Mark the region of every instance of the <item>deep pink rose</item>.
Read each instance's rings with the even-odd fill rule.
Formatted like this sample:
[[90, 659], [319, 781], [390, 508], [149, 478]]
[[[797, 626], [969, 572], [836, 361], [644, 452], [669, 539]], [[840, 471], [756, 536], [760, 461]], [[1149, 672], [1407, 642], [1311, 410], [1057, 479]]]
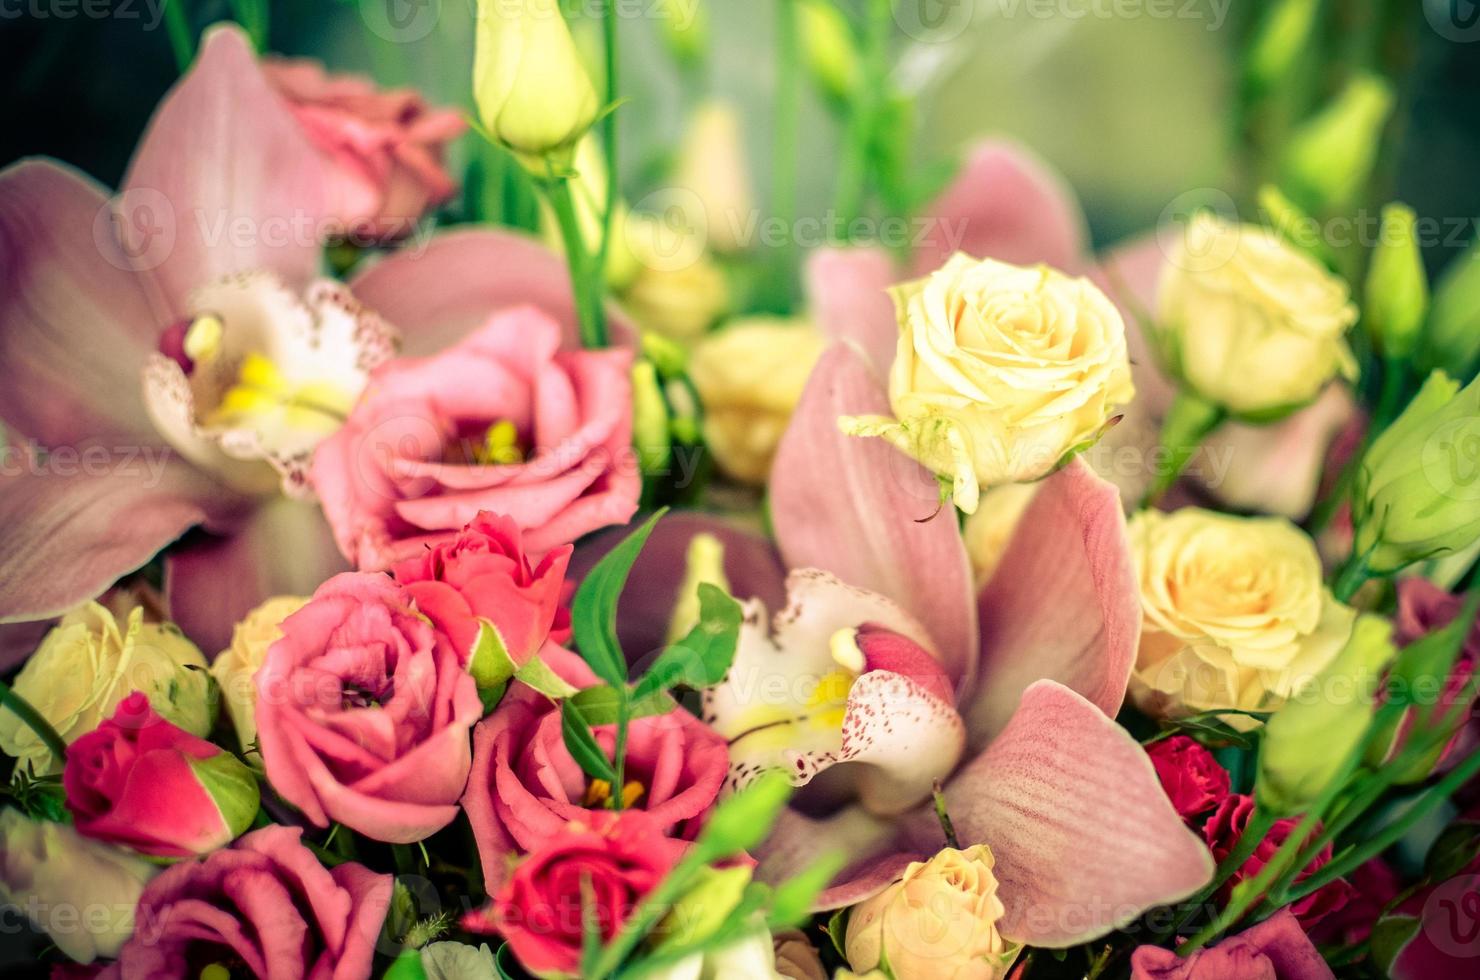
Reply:
[[444, 203], [458, 188], [443, 166], [444, 146], [462, 134], [467, 126], [457, 111], [429, 108], [416, 92], [408, 89], [380, 91], [369, 79], [350, 75], [329, 75], [318, 62], [304, 59], [264, 59], [261, 69], [270, 84], [283, 96], [308, 137], [329, 164], [330, 213], [343, 224], [346, 234], [384, 240], [407, 236], [426, 209]]
[[1202, 949], [1185, 958], [1170, 950], [1152, 946], [1140, 946], [1131, 957], [1132, 980], [1333, 980], [1335, 975], [1287, 908], [1264, 921], [1211, 947]]
[[[592, 813], [604, 812], [608, 788], [593, 785], [566, 749], [561, 730], [561, 715], [551, 700], [516, 681], [496, 711], [475, 728], [473, 769], [463, 803], [472, 827], [490, 893], [507, 877], [509, 855], [532, 851], [572, 821], [590, 820]], [[629, 726], [625, 771], [629, 809], [647, 812], [661, 833], [689, 838], [712, 806], [729, 769], [726, 741], [687, 711], [677, 708], [667, 714], [636, 719]], [[550, 645], [541, 654], [571, 684], [581, 687], [596, 683], [588, 668], [572, 654]], [[611, 756], [615, 733], [614, 725], [598, 725], [593, 728], [598, 743]]]
[[1312, 932], [1313, 939], [1323, 944], [1342, 945], [1363, 943], [1368, 939], [1376, 922], [1404, 889], [1403, 881], [1392, 866], [1380, 858], [1373, 858], [1359, 866], [1348, 876], [1353, 889], [1347, 904], [1323, 920]]
[[282, 623], [283, 637], [271, 646], [256, 678], [258, 739], [267, 777], [278, 793], [320, 828], [334, 820], [373, 839], [394, 843], [416, 842], [452, 822], [470, 767], [469, 731], [483, 713], [475, 682], [450, 639], [416, 612], [409, 594], [384, 574], [343, 573], [320, 586], [309, 603]]
[[341, 552], [363, 570], [386, 569], [452, 537], [484, 510], [506, 515], [523, 529], [523, 547], [538, 556], [605, 525], [625, 523], [637, 509], [641, 480], [632, 455], [631, 351], [559, 351], [560, 326], [545, 314], [529, 306], [500, 312], [462, 341], [434, 357], [395, 360], [377, 368], [344, 427], [317, 447], [311, 476]]
[[[1209, 817], [1203, 827], [1203, 835], [1216, 860], [1221, 862], [1231, 853], [1246, 828], [1255, 806], [1254, 797], [1235, 793], [1226, 798]], [[1344, 907], [1350, 899], [1353, 888], [1343, 879], [1337, 879], [1289, 906], [1302, 928], [1310, 930], [1328, 916]], [[1223, 898], [1238, 883], [1257, 874], [1274, 855], [1300, 822], [1294, 818], [1285, 818], [1276, 822], [1241, 868], [1234, 873], [1222, 890]], [[1330, 861], [1333, 848], [1328, 844], [1311, 863], [1296, 876], [1294, 881], [1299, 882]]]
[[[686, 845], [664, 836], [663, 827], [649, 814], [629, 809], [622, 812], [592, 811], [576, 822], [562, 826], [518, 865], [495, 896], [492, 906], [466, 916], [462, 926], [470, 932], [497, 932], [508, 941], [520, 963], [533, 974], [578, 974], [585, 914], [594, 915], [604, 941], [613, 938], [637, 905], [674, 866]], [[583, 909], [582, 881], [589, 881], [595, 908]]]
[[153, 879], [143, 892], [136, 914], [136, 932], [102, 976], [119, 980], [157, 980], [162, 977], [196, 977], [210, 964], [221, 964], [237, 974], [276, 978], [316, 978], [320, 980], [362, 980], [370, 975], [375, 947], [392, 895], [393, 879], [351, 862], [327, 870], [300, 841], [300, 829], [272, 826], [245, 835], [230, 848], [217, 851], [203, 860], [176, 864]]
[[[205, 853], [225, 845], [250, 822], [256, 811], [255, 781], [248, 769], [220, 748], [173, 725], [154, 712], [144, 694], [136, 692], [118, 704], [112, 717], [68, 746], [63, 778], [67, 804], [80, 834], [152, 855], [175, 858]], [[223, 793], [219, 804], [209, 786]]]
[[1154, 743], [1146, 749], [1163, 788], [1180, 816], [1190, 824], [1199, 823], [1201, 818], [1224, 801], [1231, 791], [1230, 775], [1214, 758], [1210, 751], [1188, 736], [1177, 735]]
[[554, 629], [567, 634], [569, 615], [561, 606], [565, 572], [572, 550], [568, 545], [549, 552], [534, 567], [521, 546], [521, 532], [517, 524], [503, 516], [482, 512], [455, 537], [449, 538], [394, 566], [394, 574], [421, 611], [452, 638], [458, 649], [466, 654], [475, 644], [483, 620], [494, 624], [512, 661], [520, 667], [535, 655]]

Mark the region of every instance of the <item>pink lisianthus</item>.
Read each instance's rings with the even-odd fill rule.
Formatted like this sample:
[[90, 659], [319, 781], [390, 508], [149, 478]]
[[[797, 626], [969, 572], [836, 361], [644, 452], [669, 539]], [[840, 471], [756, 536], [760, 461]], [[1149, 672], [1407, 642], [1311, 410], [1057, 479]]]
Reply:
[[[1474, 733], [1467, 730], [1466, 721], [1472, 717], [1474, 698], [1469, 686], [1480, 663], [1480, 620], [1476, 620], [1467, 634], [1457, 660], [1439, 692], [1436, 712], [1432, 722], [1437, 727], [1453, 729], [1454, 735], [1438, 760], [1441, 767], [1447, 759], [1458, 758], [1461, 747], [1476, 740]], [[1405, 646], [1434, 631], [1450, 625], [1461, 613], [1463, 601], [1462, 597], [1446, 592], [1424, 578], [1405, 578], [1398, 583], [1398, 611], [1395, 623], [1395, 638]], [[1391, 751], [1396, 753], [1413, 721], [1411, 712], [1406, 713], [1397, 730], [1397, 737]]]
[[417, 608], [446, 633], [465, 657], [474, 646], [483, 622], [493, 623], [513, 664], [521, 667], [535, 654], [555, 629], [557, 643], [568, 633], [569, 613], [561, 605], [564, 577], [571, 551], [569, 545], [549, 552], [534, 566], [522, 548], [520, 527], [506, 517], [481, 511], [461, 532], [394, 566], [394, 576], [416, 603]]
[[1474, 857], [1456, 874], [1411, 893], [1383, 916], [1372, 935], [1372, 952], [1377, 967], [1394, 980], [1428, 980], [1472, 975], [1475, 961], [1480, 952], [1480, 937], [1475, 928], [1480, 901], [1480, 857]]
[[283, 637], [272, 645], [257, 676], [256, 724], [267, 778], [280, 795], [321, 828], [333, 820], [376, 840], [402, 844], [425, 838], [454, 820], [470, 767], [468, 732], [483, 712], [476, 685], [452, 641], [417, 612], [408, 593], [382, 574], [344, 573], [323, 584], [307, 605], [282, 623]]
[[392, 878], [351, 862], [327, 870], [299, 839], [301, 831], [274, 825], [248, 834], [230, 848], [215, 852], [204, 860], [181, 863], [160, 874], [145, 888], [136, 915], [136, 931], [118, 958], [101, 976], [114, 980], [150, 980], [161, 977], [195, 976], [209, 963], [241, 964], [250, 975], [261, 977], [312, 977], [327, 980], [357, 980], [370, 975], [375, 947], [392, 894]]
[[245, 829], [256, 814], [258, 801], [255, 778], [243, 764], [216, 746], [173, 725], [155, 713], [144, 694], [136, 692], [122, 701], [110, 719], [69, 745], [63, 778], [67, 802], [79, 834], [155, 856], [178, 857], [207, 853], [226, 844]]
[[524, 529], [523, 547], [540, 555], [598, 528], [628, 520], [637, 508], [641, 482], [630, 449], [632, 418], [629, 350], [559, 352], [561, 326], [541, 311], [526, 306], [496, 314], [465, 339], [433, 357], [395, 360], [378, 369], [342, 429], [318, 446], [311, 477], [342, 553], [363, 570], [385, 569], [451, 537], [484, 510], [505, 514]]
[[[1244, 833], [1255, 806], [1254, 797], [1235, 793], [1226, 798], [1209, 817], [1203, 827], [1203, 835], [1215, 858], [1221, 862], [1231, 853]], [[1326, 918], [1346, 906], [1352, 895], [1352, 886], [1343, 879], [1338, 879], [1288, 906], [1300, 925], [1309, 932]], [[1296, 818], [1286, 818], [1276, 822], [1241, 868], [1234, 873], [1224, 889], [1224, 895], [1241, 881], [1255, 876], [1275, 854], [1298, 824]], [[1333, 848], [1328, 844], [1312, 862], [1295, 877], [1294, 881], [1299, 882], [1330, 861]]]
[[1140, 946], [1131, 957], [1132, 980], [1287, 980], [1332, 980], [1334, 974], [1301, 928], [1295, 917], [1287, 908], [1268, 919], [1214, 946], [1199, 950], [1184, 959], [1174, 951], [1152, 946]]
[[1180, 816], [1190, 824], [1200, 823], [1203, 816], [1223, 803], [1231, 792], [1230, 775], [1214, 758], [1211, 752], [1188, 736], [1178, 735], [1155, 743], [1146, 750], [1163, 788]]
[[456, 191], [456, 184], [442, 165], [445, 146], [463, 133], [467, 126], [457, 111], [428, 107], [417, 93], [408, 89], [380, 91], [369, 79], [350, 75], [329, 75], [318, 62], [304, 59], [267, 59], [262, 66], [265, 77], [286, 100], [311, 141], [330, 163], [326, 189], [333, 213], [350, 236], [367, 236], [380, 240], [400, 238], [408, 234], [425, 211], [448, 200]]
[[[686, 711], [676, 707], [667, 714], [634, 719], [629, 728], [625, 763], [626, 787], [601, 786], [588, 779], [564, 745], [560, 711], [548, 698], [516, 681], [496, 711], [475, 728], [473, 767], [463, 805], [471, 824], [490, 893], [506, 877], [509, 856], [534, 850], [572, 821], [586, 821], [607, 808], [610, 794], [622, 792], [628, 809], [646, 812], [659, 835], [690, 836], [714, 804], [730, 763], [724, 739]], [[597, 681], [574, 655], [548, 644], [541, 655], [569, 682], [582, 687]], [[597, 742], [610, 756], [614, 748], [614, 725], [596, 725], [593, 729]]]
[[[519, 865], [497, 893], [491, 908], [465, 916], [463, 927], [473, 932], [496, 931], [507, 939], [521, 965], [539, 975], [579, 973], [585, 918], [593, 917], [605, 942], [613, 938], [638, 904], [674, 866], [686, 845], [664, 837], [662, 827], [651, 814], [629, 809], [623, 812], [591, 811], [580, 820], [559, 828]], [[595, 905], [588, 907], [583, 897], [583, 882], [587, 882]]]

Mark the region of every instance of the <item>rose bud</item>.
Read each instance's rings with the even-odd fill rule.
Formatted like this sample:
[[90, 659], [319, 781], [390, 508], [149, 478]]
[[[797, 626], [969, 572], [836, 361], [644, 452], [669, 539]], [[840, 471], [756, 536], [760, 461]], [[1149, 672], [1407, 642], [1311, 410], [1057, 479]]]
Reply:
[[155, 713], [142, 692], [125, 698], [111, 719], [69, 746], [63, 780], [69, 807], [78, 833], [153, 856], [180, 857], [207, 853], [227, 844], [250, 827], [259, 807], [259, 792], [253, 773], [230, 753], [171, 724]]
[[999, 980], [1005, 976], [1022, 948], [1003, 939], [995, 924], [1006, 912], [998, 896], [993, 855], [986, 845], [975, 845], [963, 850], [945, 848], [929, 861], [910, 863], [902, 879], [853, 909], [848, 919], [844, 951], [853, 970], [865, 972], [887, 964], [893, 975], [901, 977], [948, 977], [954, 980]]
[[892, 289], [901, 332], [889, 382], [889, 399], [895, 419], [872, 416], [845, 418], [839, 422], [850, 434], [883, 437], [933, 471], [952, 480], [955, 505], [969, 514], [976, 510], [982, 488], [1043, 478], [1060, 466], [1065, 458], [1097, 440], [1115, 415], [1134, 396], [1123, 319], [1113, 303], [1093, 283], [1042, 266], [1026, 268], [992, 260], [977, 261], [959, 252], [933, 275]]
[[1177, 735], [1157, 742], [1147, 747], [1147, 755], [1151, 760], [1164, 790], [1179, 815], [1188, 823], [1200, 823], [1199, 819], [1218, 806], [1231, 793], [1231, 776], [1215, 759], [1209, 750], [1188, 736]]

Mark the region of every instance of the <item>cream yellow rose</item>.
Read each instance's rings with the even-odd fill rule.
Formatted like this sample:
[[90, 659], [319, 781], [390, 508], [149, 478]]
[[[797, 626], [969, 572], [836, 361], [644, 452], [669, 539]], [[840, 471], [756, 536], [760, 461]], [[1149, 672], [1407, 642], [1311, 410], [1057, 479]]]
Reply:
[[[1309, 684], [1341, 651], [1351, 632], [1356, 612], [1335, 600], [1323, 583], [1321, 562], [1310, 538], [1284, 518], [1243, 518], [1189, 507], [1170, 514], [1147, 510], [1134, 515], [1128, 527], [1141, 593], [1144, 627], [1130, 689], [1139, 708], [1156, 717], [1174, 717], [1222, 709], [1252, 712], [1273, 711]], [[1244, 715], [1227, 715], [1224, 721], [1245, 731], [1258, 723]]]
[[1233, 224], [1202, 211], [1190, 221], [1163, 268], [1158, 297], [1157, 336], [1166, 366], [1199, 396], [1235, 415], [1268, 420], [1311, 402], [1337, 373], [1353, 378], [1356, 366], [1344, 335], [1358, 317], [1346, 282], [1268, 230], [1257, 226]]
[[895, 977], [939, 977], [954, 980], [999, 980], [1007, 974], [1021, 947], [1004, 940], [995, 926], [1006, 910], [998, 897], [993, 855], [984, 844], [963, 849], [946, 848], [927, 862], [910, 863], [901, 880], [853, 909], [848, 918], [844, 950], [852, 970], [866, 972], [886, 964]]
[[585, 134], [597, 117], [601, 105], [556, 0], [482, 0], [478, 3], [473, 73], [474, 98], [483, 127], [492, 136], [522, 154], [537, 155], [570, 148]]
[[694, 349], [688, 369], [705, 411], [704, 438], [721, 468], [730, 476], [748, 483], [763, 484], [767, 478], [776, 449], [812, 369], [826, 345], [821, 333], [805, 323], [780, 319], [756, 318], [738, 321], [703, 339]]
[[251, 611], [234, 629], [230, 646], [219, 655], [210, 669], [219, 686], [222, 699], [235, 728], [242, 750], [248, 750], [256, 740], [255, 708], [256, 700], [255, 674], [264, 662], [268, 648], [282, 636], [281, 623], [307, 603], [307, 598], [294, 596], [272, 597]]
[[1043, 266], [1028, 268], [957, 254], [931, 276], [893, 289], [901, 331], [888, 388], [894, 419], [871, 417], [843, 419], [845, 432], [884, 437], [933, 471], [951, 479], [954, 503], [969, 514], [976, 510], [982, 488], [1039, 479], [1053, 471], [1067, 455], [1095, 441], [1119, 407], [1134, 397], [1122, 317], [1107, 297], [1086, 279], [1070, 277]]
[[[15, 679], [12, 689], [36, 709], [68, 744], [98, 727], [131, 692], [143, 692], [159, 715], [195, 735], [206, 736], [214, 721], [214, 697], [203, 654], [173, 624], [145, 622], [143, 608], [133, 607], [122, 626], [108, 608], [91, 601], [67, 614], [46, 636]], [[28, 765], [35, 775], [61, 771], [62, 764], [27, 726], [9, 711], [0, 710], [0, 750]]]

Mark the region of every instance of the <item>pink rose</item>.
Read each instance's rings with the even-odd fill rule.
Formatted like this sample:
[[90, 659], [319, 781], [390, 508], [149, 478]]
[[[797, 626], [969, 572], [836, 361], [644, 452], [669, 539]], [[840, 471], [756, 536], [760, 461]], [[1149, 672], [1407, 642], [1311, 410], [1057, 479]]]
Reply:
[[482, 511], [460, 532], [395, 565], [394, 575], [421, 611], [449, 636], [464, 655], [474, 647], [483, 620], [494, 624], [512, 661], [520, 667], [534, 656], [555, 627], [568, 633], [569, 613], [560, 606], [565, 575], [572, 549], [568, 545], [549, 552], [535, 567], [522, 549], [520, 528], [509, 518]]
[[1202, 949], [1185, 958], [1170, 950], [1152, 946], [1140, 946], [1131, 957], [1132, 980], [1333, 980], [1335, 975], [1286, 908], [1256, 925], [1211, 947]]
[[560, 325], [535, 308], [525, 307], [500, 312], [461, 342], [433, 357], [390, 361], [376, 370], [344, 427], [317, 447], [311, 477], [341, 552], [361, 569], [385, 569], [453, 536], [484, 510], [506, 515], [524, 530], [523, 546], [530, 554], [543, 554], [600, 527], [626, 522], [637, 509], [641, 480], [630, 450], [632, 415], [629, 350], [559, 351]]
[[261, 68], [269, 83], [283, 96], [308, 137], [329, 164], [330, 212], [351, 235], [367, 235], [378, 241], [407, 236], [425, 211], [449, 199], [458, 188], [442, 164], [445, 146], [463, 133], [467, 125], [455, 110], [429, 108], [416, 92], [408, 89], [380, 91], [368, 79], [349, 75], [329, 75], [316, 61], [295, 59], [265, 59]]
[[[1251, 795], [1234, 794], [1226, 798], [1211, 815], [1203, 827], [1204, 838], [1217, 861], [1222, 862], [1234, 849], [1246, 828], [1256, 802]], [[1351, 898], [1352, 888], [1344, 879], [1338, 879], [1288, 906], [1304, 930], [1311, 930], [1328, 916], [1344, 907]], [[1285, 818], [1276, 822], [1241, 868], [1235, 872], [1223, 889], [1223, 896], [1241, 881], [1256, 875], [1274, 855], [1300, 821], [1294, 818]], [[1301, 871], [1293, 880], [1298, 883], [1331, 860], [1332, 849], [1329, 843], [1311, 864]]]
[[1163, 788], [1179, 815], [1191, 825], [1227, 799], [1231, 790], [1230, 777], [1227, 771], [1217, 763], [1210, 751], [1188, 736], [1178, 735], [1154, 743], [1146, 749]]
[[638, 904], [675, 865], [685, 845], [664, 837], [662, 826], [647, 813], [631, 810], [621, 812], [591, 811], [579, 822], [560, 827], [518, 866], [495, 897], [491, 908], [469, 914], [462, 924], [469, 932], [498, 932], [508, 941], [521, 965], [534, 974], [578, 974], [584, 923], [582, 881], [588, 881], [596, 904], [588, 913], [594, 915], [604, 941], [613, 938]]
[[334, 820], [373, 839], [406, 844], [424, 838], [453, 821], [470, 766], [469, 731], [483, 713], [475, 682], [449, 638], [415, 611], [410, 595], [385, 575], [346, 572], [321, 585], [307, 605], [282, 623], [283, 637], [271, 646], [256, 679], [258, 695], [255, 716], [266, 775], [279, 794], [321, 828]]
[[[611, 788], [592, 783], [567, 751], [561, 731], [561, 713], [548, 698], [516, 682], [494, 713], [475, 728], [473, 769], [463, 804], [471, 824], [490, 893], [506, 878], [509, 855], [534, 850], [572, 821], [589, 821], [593, 813], [604, 812]], [[689, 838], [713, 805], [729, 768], [726, 741], [688, 712], [677, 707], [667, 714], [636, 719], [629, 726], [625, 769], [628, 809], [646, 811], [660, 832]], [[572, 654], [549, 645], [541, 655], [573, 685], [590, 686], [595, 676]], [[615, 725], [596, 725], [592, 731], [609, 757], [614, 749]]]
[[244, 836], [230, 848], [167, 869], [147, 886], [138, 905], [135, 933], [103, 976], [117, 980], [152, 980], [156, 978], [196, 976], [210, 963], [237, 964], [250, 976], [334, 980], [359, 980], [370, 975], [375, 947], [392, 894], [393, 879], [351, 862], [326, 870], [299, 840], [301, 830], [273, 825]]
[[79, 834], [155, 856], [180, 857], [205, 853], [225, 845], [248, 827], [258, 811], [258, 792], [254, 776], [240, 761], [220, 748], [173, 725], [154, 712], [145, 694], [136, 691], [118, 705], [113, 716], [69, 745], [63, 777], [67, 805]]

